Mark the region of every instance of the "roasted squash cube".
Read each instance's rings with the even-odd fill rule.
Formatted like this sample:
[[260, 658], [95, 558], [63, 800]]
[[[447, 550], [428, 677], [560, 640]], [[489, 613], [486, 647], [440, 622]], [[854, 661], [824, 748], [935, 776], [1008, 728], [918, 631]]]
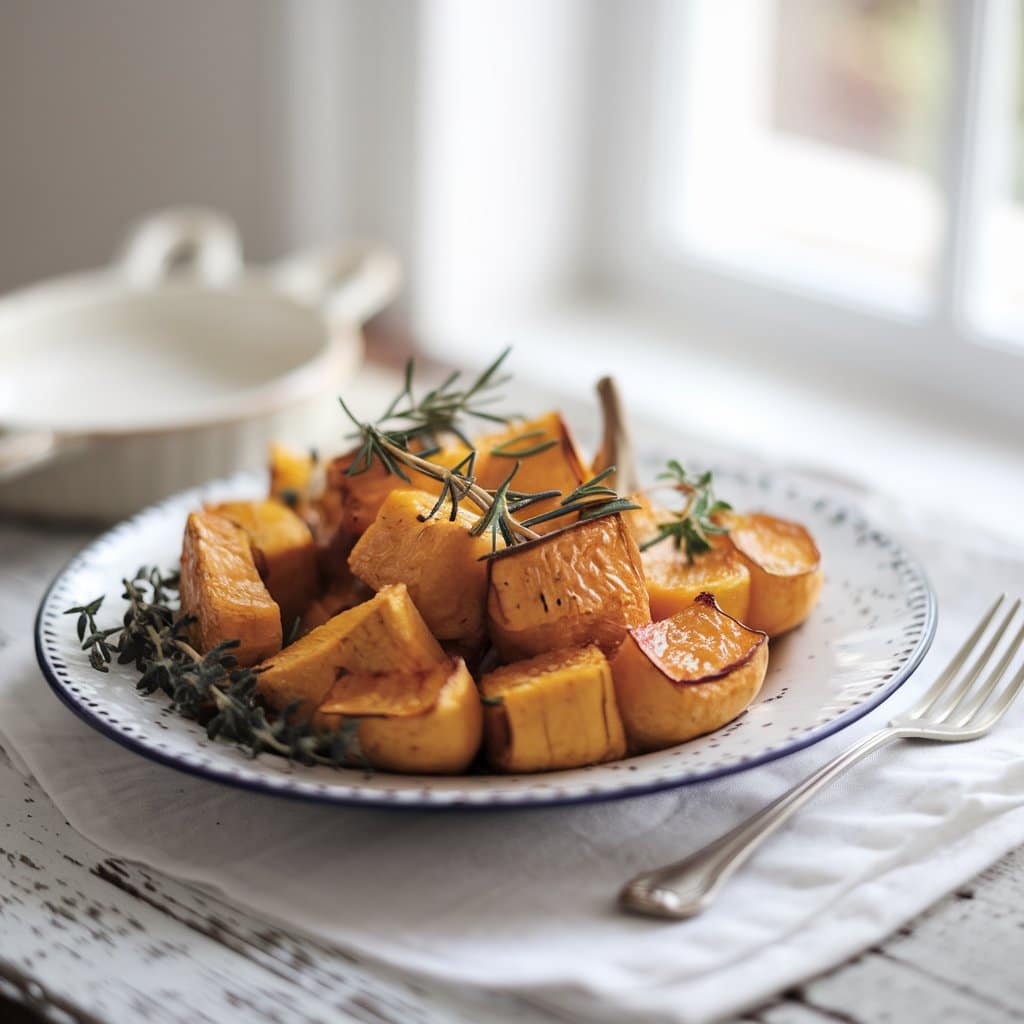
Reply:
[[660, 749], [715, 730], [742, 713], [760, 690], [768, 664], [768, 639], [764, 633], [749, 628], [723, 612], [709, 594], [701, 594], [698, 599], [673, 617], [631, 630], [611, 663], [619, 709], [631, 748], [637, 751]]
[[[360, 455], [357, 450], [335, 458], [327, 467], [324, 501], [335, 513], [338, 527], [352, 537], [359, 537], [374, 520], [388, 495], [397, 490], [420, 489], [436, 497], [440, 492], [441, 484], [429, 476], [407, 467], [402, 467], [409, 480], [404, 480], [396, 473], [389, 473], [376, 458], [368, 468], [350, 476], [350, 471]], [[456, 445], [430, 455], [429, 461], [451, 469], [469, 453], [464, 447]]]
[[619, 514], [583, 521], [534, 541], [503, 550], [489, 560], [488, 627], [490, 635], [504, 661], [514, 660], [565, 647], [595, 644], [610, 656], [631, 628], [650, 622], [650, 608], [637, 546]]
[[314, 715], [314, 726], [321, 729], [338, 729], [348, 717], [359, 717], [357, 734], [360, 752], [372, 767], [387, 771], [430, 774], [455, 774], [465, 771], [478, 753], [482, 738], [483, 712], [475, 682], [461, 659], [452, 659], [423, 670], [395, 672], [385, 675], [344, 675], [338, 679]]
[[308, 451], [300, 451], [279, 443], [272, 443], [269, 452], [270, 497], [294, 508], [309, 496], [316, 464], [313, 453]]
[[628, 500], [639, 507], [622, 513], [623, 518], [639, 548], [658, 534], [658, 521], [667, 521], [670, 515], [657, 508], [645, 493], [633, 493], [628, 496]]
[[[558, 412], [550, 412], [533, 420], [517, 423], [503, 431], [476, 439], [478, 454], [476, 477], [479, 485], [494, 490], [505, 480], [518, 460], [520, 465], [511, 485], [513, 490], [526, 493], [557, 490], [564, 498], [588, 478], [588, 467], [567, 424]], [[525, 519], [545, 513], [558, 507], [560, 498], [556, 497], [536, 503], [523, 510], [521, 518]], [[548, 533], [568, 525], [573, 519], [567, 517], [550, 520], [535, 527], [537, 533]], [[528, 455], [517, 454], [542, 445], [549, 445], [544, 450]]]
[[749, 606], [744, 621], [774, 637], [798, 626], [809, 616], [820, 596], [824, 581], [819, 550], [809, 532], [800, 524], [762, 514], [741, 516], [731, 515], [728, 520], [730, 542], [748, 567], [751, 577]]
[[349, 558], [349, 566], [356, 576], [375, 589], [394, 583], [403, 583], [433, 634], [439, 639], [456, 641], [470, 648], [483, 640], [487, 581], [486, 563], [480, 559], [492, 550], [488, 538], [471, 536], [470, 531], [480, 518], [460, 507], [452, 521], [449, 507], [424, 522], [419, 517], [431, 512], [436, 500], [422, 491], [392, 491], [385, 500], [375, 520], [356, 544]]
[[315, 628], [322, 625], [340, 613], [355, 607], [373, 598], [373, 591], [349, 572], [341, 574], [320, 594], [306, 607], [301, 619], [298, 635], [303, 636]]
[[711, 550], [695, 556], [691, 563], [684, 553], [673, 548], [669, 540], [641, 554], [650, 601], [652, 619], [656, 621], [670, 617], [691, 604], [700, 593], [712, 593], [723, 611], [745, 623], [750, 599], [750, 572], [743, 560], [728, 544], [718, 543]]
[[247, 534], [228, 518], [209, 512], [189, 514], [185, 529], [181, 563], [180, 596], [182, 613], [195, 618], [189, 630], [191, 643], [203, 654], [225, 641], [236, 640], [240, 645], [233, 653], [241, 666], [251, 666], [278, 651], [283, 643], [280, 610], [260, 576]]
[[274, 500], [227, 502], [208, 507], [210, 511], [228, 518], [246, 532], [254, 551], [257, 567], [271, 595], [280, 607], [283, 633], [290, 637], [297, 621], [317, 594], [319, 586], [316, 545], [307, 524], [290, 508]]
[[626, 739], [616, 703], [610, 665], [599, 648], [592, 646], [550, 652], [500, 668], [484, 676], [480, 686], [487, 702], [485, 710], [485, 740], [488, 759], [492, 766], [502, 772], [533, 772], [570, 768], [617, 759], [626, 753]]
[[370, 600], [339, 614], [282, 650], [264, 664], [257, 685], [258, 691], [269, 706], [280, 712], [296, 704], [297, 718], [310, 717], [339, 679], [348, 674], [424, 673], [445, 661], [446, 657], [417, 610], [403, 584], [384, 588]]

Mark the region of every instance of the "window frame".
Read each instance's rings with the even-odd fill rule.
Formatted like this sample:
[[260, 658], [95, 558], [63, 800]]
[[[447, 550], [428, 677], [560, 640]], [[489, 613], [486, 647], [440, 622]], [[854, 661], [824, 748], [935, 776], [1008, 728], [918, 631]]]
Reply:
[[643, 5], [616, 0], [593, 8], [591, 36], [592, 167], [602, 168], [591, 183], [589, 200], [595, 215], [588, 226], [589, 277], [601, 291], [643, 303], [703, 333], [735, 354], [766, 350], [796, 365], [813, 363], [836, 374], [857, 370], [866, 380], [879, 376], [902, 387], [912, 399], [932, 405], [970, 405], [998, 418], [1021, 419], [1021, 390], [1024, 383], [1024, 335], [1014, 340], [980, 328], [970, 317], [970, 267], [977, 254], [977, 233], [990, 155], [982, 144], [993, 101], [993, 75], [985, 73], [985, 54], [993, 48], [1009, 0], [942, 1], [946, 17], [951, 19], [950, 92], [939, 183], [948, 215], [929, 301], [918, 309], [876, 306], [844, 294], [819, 292], [747, 267], [732, 266], [681, 250], [664, 231], [665, 192], [676, 164], [670, 140], [685, 99], [685, 76], [677, 58], [681, 3], [665, 0]]

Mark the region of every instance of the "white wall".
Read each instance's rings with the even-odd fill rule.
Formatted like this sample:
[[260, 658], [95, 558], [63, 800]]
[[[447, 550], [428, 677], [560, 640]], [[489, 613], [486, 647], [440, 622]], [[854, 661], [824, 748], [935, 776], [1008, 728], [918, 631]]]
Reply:
[[418, 5], [389, 0], [3, 0], [0, 17], [0, 292], [49, 274], [100, 264], [110, 258], [126, 225], [150, 209], [184, 202], [222, 207], [241, 224], [248, 254], [258, 259], [272, 258], [292, 246], [353, 234], [392, 238], [401, 248], [408, 248], [415, 141], [411, 115]]
[[409, 282], [402, 306], [427, 338], [449, 336], [455, 326], [524, 312], [572, 283], [581, 262], [584, 57], [588, 34], [580, 0], [2, 0], [0, 18], [0, 291], [52, 274], [109, 260], [126, 225], [152, 208], [181, 203], [221, 207], [239, 222], [249, 257], [266, 260], [293, 248], [346, 236], [375, 237], [396, 246], [407, 265]]
[[38, 277], [107, 260], [127, 222], [150, 208], [183, 201], [207, 203], [224, 208], [245, 224], [248, 244], [258, 254], [275, 247], [282, 234], [282, 109], [284, 98], [279, 57], [281, 4], [252, 5], [248, 0], [176, 0], [172, 3], [131, 0], [93, 0], [74, 4], [59, 0], [6, 0], [0, 7], [0, 224], [0, 289]]

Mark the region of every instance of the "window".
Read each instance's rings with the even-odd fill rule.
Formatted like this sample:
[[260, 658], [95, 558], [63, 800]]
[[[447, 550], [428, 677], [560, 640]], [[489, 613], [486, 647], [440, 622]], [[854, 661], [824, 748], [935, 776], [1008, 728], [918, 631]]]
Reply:
[[1018, 409], [1024, 376], [1024, 189], [1024, 0], [662, 0], [604, 8], [595, 21], [592, 80], [594, 190], [603, 220], [590, 226], [595, 279], [606, 293], [642, 304], [696, 344], [725, 353], [767, 355], [841, 381], [852, 370], [861, 384], [936, 410], [972, 406], [987, 418]]
[[691, 254], [853, 299], [911, 309], [922, 308], [934, 279], [945, 219], [939, 188], [949, 26], [939, 4], [900, 0], [780, 0], [739, 5], [718, 0], [700, 0], [682, 7], [672, 33], [683, 40], [678, 122], [666, 130], [679, 141], [672, 175], [682, 186], [666, 192], [672, 226], [680, 245]]
[[987, 336], [1004, 340], [1024, 341], [1024, 276], [1020, 273], [1024, 254], [1024, 4], [1019, 0], [992, 4], [983, 42], [983, 56], [978, 85], [979, 133], [986, 140], [980, 151], [977, 169], [977, 221], [972, 238], [967, 305], [968, 317]]

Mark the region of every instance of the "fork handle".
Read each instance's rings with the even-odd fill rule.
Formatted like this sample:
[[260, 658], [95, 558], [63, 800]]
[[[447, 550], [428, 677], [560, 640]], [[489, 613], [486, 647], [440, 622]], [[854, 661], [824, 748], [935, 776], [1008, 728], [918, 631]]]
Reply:
[[823, 788], [866, 756], [902, 736], [900, 729], [888, 727], [868, 735], [767, 806], [715, 841], [680, 861], [636, 876], [620, 892], [620, 904], [624, 909], [650, 916], [679, 919], [695, 916], [709, 905], [722, 885], [768, 837]]

